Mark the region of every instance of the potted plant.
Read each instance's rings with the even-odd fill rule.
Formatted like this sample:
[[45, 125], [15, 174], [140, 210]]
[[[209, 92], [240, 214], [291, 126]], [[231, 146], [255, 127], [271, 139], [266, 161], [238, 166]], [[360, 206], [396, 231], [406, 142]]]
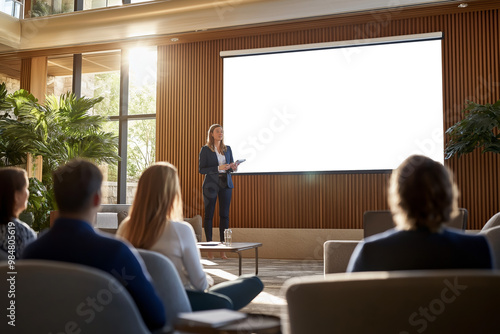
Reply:
[[[0, 106], [4, 112], [0, 120], [0, 167], [25, 164], [27, 153], [43, 157], [43, 167], [42, 184], [30, 180], [30, 185], [33, 196], [30, 195], [28, 211], [32, 210], [34, 215], [34, 227], [41, 229], [49, 226], [49, 219], [47, 212], [55, 208], [52, 193], [52, 173], [58, 166], [76, 158], [86, 158], [98, 164], [103, 163], [116, 165], [120, 159], [117, 153], [118, 139], [114, 134], [103, 130], [103, 125], [108, 119], [107, 117], [92, 115], [88, 112], [103, 98], [78, 98], [72, 93], [64, 94], [60, 97], [48, 96], [43, 104], [39, 104], [36, 98], [25, 90], [19, 90], [11, 94], [4, 94], [5, 84], [1, 84], [0, 89]], [[44, 197], [46, 202], [39, 199], [40, 196]]]
[[445, 133], [449, 135], [450, 139], [445, 150], [445, 158], [448, 159], [456, 155], [458, 157], [464, 154], [470, 153], [477, 148], [481, 149], [481, 153], [491, 152], [500, 153], [500, 135], [499, 131], [500, 119], [500, 99], [496, 103], [483, 105], [468, 101], [466, 108], [462, 111], [464, 115], [464, 119], [451, 126]]

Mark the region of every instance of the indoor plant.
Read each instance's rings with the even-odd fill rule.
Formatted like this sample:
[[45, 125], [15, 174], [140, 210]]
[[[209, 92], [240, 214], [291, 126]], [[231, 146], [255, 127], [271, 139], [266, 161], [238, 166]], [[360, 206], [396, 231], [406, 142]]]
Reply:
[[499, 132], [500, 118], [500, 99], [496, 103], [483, 105], [468, 101], [466, 108], [462, 111], [464, 115], [464, 119], [451, 126], [446, 132], [450, 139], [445, 150], [445, 158], [448, 159], [456, 155], [459, 157], [464, 154], [470, 153], [477, 148], [481, 149], [481, 153], [491, 152], [500, 153], [500, 136]]
[[[41, 229], [48, 227], [49, 219], [47, 212], [55, 208], [52, 193], [52, 173], [58, 166], [76, 158], [84, 158], [97, 163], [117, 164], [120, 159], [117, 153], [118, 140], [115, 134], [103, 131], [103, 125], [108, 119], [107, 117], [91, 115], [89, 111], [103, 98], [78, 98], [72, 93], [63, 94], [61, 97], [47, 96], [45, 102], [40, 104], [34, 96], [25, 90], [19, 90], [11, 94], [4, 94], [5, 87], [3, 83], [0, 87], [0, 105], [2, 113], [0, 120], [0, 166], [9, 166], [26, 164], [26, 153], [43, 157], [43, 173], [41, 185], [34, 181], [29, 185], [36, 188], [29, 200], [30, 204], [27, 211], [32, 210], [35, 221], [34, 227]], [[39, 200], [35, 196], [43, 196], [46, 201]]]

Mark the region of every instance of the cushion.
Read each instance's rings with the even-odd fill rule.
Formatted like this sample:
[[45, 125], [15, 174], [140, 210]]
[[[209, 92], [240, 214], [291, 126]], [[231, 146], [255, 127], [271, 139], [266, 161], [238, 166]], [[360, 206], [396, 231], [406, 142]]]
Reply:
[[118, 227], [118, 218], [117, 213], [109, 212], [99, 212], [97, 213], [96, 222], [96, 228], [113, 229], [117, 229]]
[[192, 225], [193, 228], [195, 232], [196, 237], [198, 242], [201, 242], [202, 240], [202, 217], [199, 215], [197, 215], [191, 218], [184, 218], [185, 221]]

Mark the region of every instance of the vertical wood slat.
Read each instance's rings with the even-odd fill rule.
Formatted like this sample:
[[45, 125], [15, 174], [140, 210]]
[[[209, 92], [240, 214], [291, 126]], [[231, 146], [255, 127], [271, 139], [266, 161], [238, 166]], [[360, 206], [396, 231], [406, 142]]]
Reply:
[[[480, 103], [494, 102], [500, 98], [498, 9], [457, 13], [437, 13], [397, 20], [397, 14], [367, 18], [364, 23], [337, 23], [335, 18], [331, 18], [331, 27], [274, 33], [271, 28], [265, 33], [241, 37], [159, 47], [158, 105], [157, 112], [157, 159], [169, 161], [178, 166], [183, 192], [186, 216], [203, 213], [203, 203], [201, 188], [203, 177], [198, 172], [198, 153], [206, 138], [206, 132], [211, 123], [222, 123], [222, 60], [219, 56], [219, 51], [298, 44], [302, 44], [443, 31], [443, 112], [445, 129], [461, 119], [461, 111], [467, 99]], [[269, 228], [362, 228], [363, 211], [387, 209], [387, 174], [316, 174], [312, 175], [235, 175], [229, 225], [236, 227]], [[475, 153], [445, 162], [453, 170], [461, 193], [460, 206], [469, 209], [469, 229], [479, 229], [495, 213], [499, 211], [498, 176], [499, 159], [496, 155]]]

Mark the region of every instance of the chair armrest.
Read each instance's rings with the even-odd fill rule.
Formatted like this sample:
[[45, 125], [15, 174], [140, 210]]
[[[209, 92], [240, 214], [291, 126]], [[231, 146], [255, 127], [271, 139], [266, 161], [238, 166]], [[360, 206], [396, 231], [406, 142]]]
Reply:
[[332, 240], [324, 242], [324, 274], [335, 273], [345, 273], [351, 256], [355, 248], [360, 241], [356, 240]]

